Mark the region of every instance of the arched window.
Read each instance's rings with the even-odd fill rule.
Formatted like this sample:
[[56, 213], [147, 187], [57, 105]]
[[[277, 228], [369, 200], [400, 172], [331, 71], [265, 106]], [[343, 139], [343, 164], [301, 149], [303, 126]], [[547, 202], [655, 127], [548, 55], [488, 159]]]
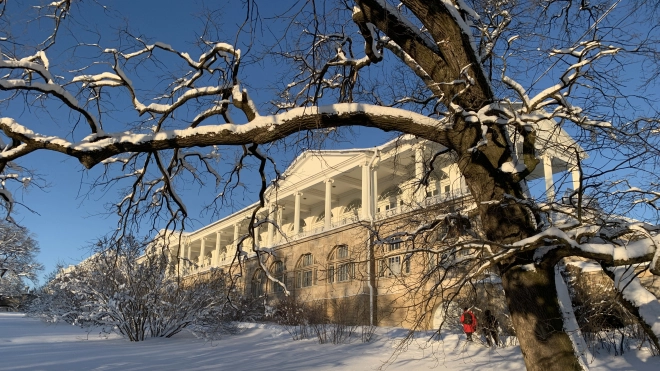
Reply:
[[447, 238], [449, 230], [449, 226], [447, 221], [446, 220], [441, 223], [440, 223], [436, 229], [436, 241], [443, 241]]
[[264, 270], [258, 269], [254, 274], [251, 283], [251, 290], [252, 296], [256, 298], [263, 296], [265, 292], [266, 276]]
[[[401, 189], [396, 185], [388, 188], [380, 194], [379, 198], [379, 206], [377, 210], [378, 212], [393, 209], [397, 207], [397, 200], [398, 196], [402, 194]], [[386, 201], [385, 204], [381, 204], [380, 201]]]
[[[302, 231], [306, 225], [306, 223], [304, 219], [302, 218], [300, 218], [299, 221], [300, 230]], [[289, 226], [289, 231], [293, 231], [295, 228], [294, 223], [291, 223], [290, 228]]]
[[345, 211], [346, 213], [351, 212], [355, 213], [356, 215], [362, 206], [362, 200], [358, 198], [357, 198], [355, 199], [354, 199], [346, 206]]
[[[282, 261], [277, 261], [272, 264], [271, 269], [272, 274], [274, 278], [286, 285], [286, 277], [285, 266]], [[272, 292], [279, 293], [284, 292], [284, 288], [280, 284], [276, 282], [271, 282]]]
[[[322, 211], [317, 217], [316, 222], [320, 222], [325, 220], [325, 211]], [[331, 219], [334, 216], [331, 212]]]
[[343, 282], [351, 280], [354, 276], [354, 264], [351, 260], [350, 252], [348, 246], [345, 244], [335, 246], [329, 257], [329, 261], [326, 273], [327, 273], [327, 279], [328, 283]]
[[313, 256], [310, 252], [301, 256], [297, 265], [296, 274], [296, 287], [301, 288], [308, 287], [312, 286], [316, 284], [317, 276], [317, 269], [315, 265], [315, 261]]
[[402, 193], [401, 189], [399, 187], [395, 185], [388, 188], [381, 193], [379, 197], [379, 200], [385, 200], [389, 198], [395, 198]]

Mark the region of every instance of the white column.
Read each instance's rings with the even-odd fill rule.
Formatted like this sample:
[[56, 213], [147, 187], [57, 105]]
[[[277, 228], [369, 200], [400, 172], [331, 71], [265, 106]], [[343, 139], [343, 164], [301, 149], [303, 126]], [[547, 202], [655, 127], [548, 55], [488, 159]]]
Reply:
[[[460, 172], [457, 164], [451, 164], [447, 169], [447, 175], [449, 179], [449, 195], [446, 195], [446, 197], [454, 197], [454, 190], [457, 194], [461, 188]], [[440, 192], [444, 192], [444, 188], [443, 190]]]
[[206, 252], [206, 250], [205, 237], [202, 237], [201, 240], [201, 245], [200, 252], [198, 260], [198, 263], [201, 267], [204, 263]]
[[215, 256], [213, 260], [213, 265], [217, 266], [220, 262], [220, 253], [221, 237], [222, 233], [223, 232], [220, 231], [216, 232]]
[[190, 245], [189, 241], [186, 241], [184, 245], [186, 249], [186, 257], [189, 261], [191, 258], [191, 243]]
[[546, 193], [548, 202], [554, 202], [555, 195], [552, 166], [551, 158], [547, 153], [543, 157], [544, 171], [545, 179]]
[[426, 194], [426, 190], [421, 186], [420, 182], [424, 174], [423, 153], [423, 146], [419, 145], [415, 150], [415, 178], [419, 187], [415, 195], [415, 201], [420, 204], [424, 201]]
[[258, 226], [254, 228], [253, 229], [254, 243], [256, 247], [261, 247], [260, 243], [259, 242], [259, 234], [260, 236], [259, 226]]
[[325, 186], [325, 209], [324, 226], [324, 230], [327, 230], [331, 228], [332, 216], [332, 205], [331, 201], [332, 195], [332, 184], [335, 180], [327, 179]]
[[371, 207], [370, 206], [371, 202], [370, 201], [370, 174], [369, 165], [365, 163], [362, 166], [362, 177], [361, 212], [360, 219], [369, 219]]
[[579, 166], [574, 166], [571, 170], [572, 178], [573, 190], [576, 191], [580, 188], [580, 171], [578, 167]]
[[269, 208], [268, 220], [271, 221], [268, 223], [267, 236], [267, 244], [269, 247], [273, 245], [274, 241], [274, 227], [273, 222], [275, 221], [276, 217], [275, 212], [276, 214], [276, 205], [272, 204], [271, 204]]
[[372, 196], [371, 215], [375, 216], [377, 212], [378, 198], [378, 186], [377, 167], [374, 167], [372, 173]]
[[236, 250], [238, 249], [238, 245], [239, 233], [240, 226], [239, 223], [235, 223], [237, 224], [234, 224], [234, 233], [233, 244]]
[[300, 215], [301, 199], [302, 193], [300, 192], [296, 192], [295, 196], [294, 213], [294, 232], [293, 230], [294, 235], [295, 235], [299, 234], [300, 230]]
[[[277, 225], [280, 231], [282, 230], [283, 224], [283, 218], [284, 206], [279, 206], [279, 204], [276, 208], [276, 219]], [[275, 242], [279, 242], [282, 240], [282, 236], [279, 232], [276, 237], [275, 235], [274, 238], [274, 244]]]

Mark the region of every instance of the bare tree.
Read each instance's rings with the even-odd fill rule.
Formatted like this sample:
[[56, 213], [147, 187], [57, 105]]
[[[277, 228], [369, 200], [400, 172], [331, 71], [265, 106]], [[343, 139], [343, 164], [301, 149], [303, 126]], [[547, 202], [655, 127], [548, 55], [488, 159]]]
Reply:
[[[501, 276], [514, 326], [529, 369], [580, 369], [579, 362], [564, 327], [555, 288], [555, 266], [562, 257], [579, 256], [597, 260], [621, 285], [615, 285], [637, 312], [650, 337], [658, 344], [658, 319], [643, 315], [647, 301], [638, 300], [644, 289], [623, 273], [622, 268], [640, 262], [649, 273], [660, 274], [657, 227], [616, 215], [631, 215], [657, 223], [657, 177], [653, 170], [657, 159], [657, 108], [648, 94], [657, 82], [658, 30], [643, 30], [634, 25], [644, 21], [657, 25], [657, 5], [644, 2], [545, 0], [529, 2], [476, 0], [403, 0], [401, 4], [380, 0], [294, 2], [274, 18], [288, 26], [272, 28], [280, 34], [270, 43], [256, 40], [261, 19], [257, 2], [245, 1], [245, 22], [240, 26], [235, 45], [224, 43], [219, 35], [228, 31], [207, 21], [194, 56], [159, 41], [150, 41], [125, 28], [117, 30], [118, 42], [112, 48], [100, 32], [82, 32], [75, 20], [86, 5], [63, 0], [35, 8], [39, 16], [52, 23], [42, 36], [25, 42], [16, 30], [11, 5], [2, 1], [0, 44], [2, 48], [0, 87], [3, 105], [29, 107], [40, 117], [50, 117], [58, 126], [40, 132], [30, 116], [0, 117], [4, 143], [0, 158], [3, 177], [19, 180], [24, 175], [12, 165], [36, 150], [54, 151], [76, 158], [85, 168], [105, 167], [95, 187], [127, 187], [115, 209], [120, 217], [121, 233], [145, 223], [153, 228], [185, 229], [189, 214], [180, 192], [190, 183], [215, 183], [221, 192], [209, 205], [217, 208], [231, 201], [229, 193], [240, 189], [245, 168], [255, 165], [260, 176], [259, 206], [264, 207], [267, 180], [280, 177], [269, 149], [285, 140], [303, 146], [332, 135], [341, 127], [362, 126], [409, 134], [440, 144], [455, 157], [477, 207], [478, 233], [472, 238], [454, 242], [446, 248], [471, 251], [473, 258], [464, 264], [467, 273], [461, 283], [492, 269]], [[566, 146], [558, 149], [573, 155], [580, 172], [580, 186], [567, 193], [564, 203], [528, 198], [524, 181], [539, 163], [538, 154], [550, 146]], [[240, 81], [249, 71], [273, 60], [282, 64], [282, 85], [271, 114], [265, 114]], [[540, 141], [535, 122], [552, 119], [581, 145]], [[448, 217], [441, 214], [422, 227], [408, 231], [412, 238], [421, 238]], [[274, 221], [257, 219], [257, 206], [250, 221], [249, 232], [258, 224]], [[9, 212], [13, 201], [7, 188], [1, 194]], [[603, 159], [596, 163], [583, 163], [584, 152]], [[240, 52], [237, 44], [245, 44], [253, 54]], [[263, 51], [275, 60], [253, 51], [265, 44]], [[626, 79], [634, 80], [634, 89], [625, 86]], [[233, 159], [226, 152], [239, 148]], [[76, 34], [62, 35], [68, 27]]]

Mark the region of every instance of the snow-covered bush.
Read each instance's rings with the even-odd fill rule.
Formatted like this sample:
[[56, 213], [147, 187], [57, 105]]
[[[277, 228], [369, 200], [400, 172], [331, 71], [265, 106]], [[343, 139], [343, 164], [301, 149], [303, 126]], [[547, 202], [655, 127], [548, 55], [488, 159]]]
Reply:
[[43, 288], [31, 308], [30, 313], [42, 316], [50, 321], [62, 321], [83, 327], [98, 327], [105, 332], [117, 332], [132, 341], [141, 341], [148, 337], [171, 337], [185, 328], [189, 328], [205, 336], [219, 332], [231, 331], [234, 309], [228, 304], [227, 285], [227, 275], [220, 270], [213, 269], [198, 275], [185, 277], [167, 274], [169, 262], [166, 254], [156, 253], [143, 254], [145, 244], [129, 237], [116, 244], [105, 240], [97, 244], [98, 252], [74, 268], [62, 271]]
[[287, 330], [294, 340], [299, 340], [315, 336], [320, 344], [329, 343], [336, 344], [349, 343], [354, 337], [359, 336], [362, 342], [368, 342], [372, 340], [376, 328], [368, 323], [368, 308], [361, 299], [338, 299], [327, 301], [320, 301], [304, 302], [294, 297], [285, 297], [276, 304], [275, 309], [274, 319]]

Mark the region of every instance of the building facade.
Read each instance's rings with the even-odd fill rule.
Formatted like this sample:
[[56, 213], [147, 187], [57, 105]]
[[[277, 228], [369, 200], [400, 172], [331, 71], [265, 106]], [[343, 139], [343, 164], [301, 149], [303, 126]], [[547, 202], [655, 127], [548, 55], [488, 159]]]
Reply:
[[[185, 233], [170, 240], [169, 249], [172, 258], [184, 274], [198, 274], [215, 267], [236, 271], [240, 265], [241, 287], [245, 295], [262, 298], [270, 304], [288, 295], [305, 302], [324, 301], [335, 305], [350, 299], [365, 311], [363, 316], [374, 324], [411, 327], [411, 307], [410, 293], [429, 265], [437, 264], [438, 258], [431, 253], [412, 256], [408, 253], [416, 242], [403, 232], [413, 230], [427, 220], [454, 213], [469, 214], [474, 205], [464, 179], [450, 154], [442, 154], [444, 147], [408, 136], [404, 136], [374, 148], [339, 150], [309, 151], [303, 153], [292, 163], [276, 186], [271, 186], [266, 193], [267, 206], [259, 210], [251, 239], [248, 227], [255, 204], [193, 232]], [[538, 144], [543, 160], [528, 179], [545, 179], [545, 197], [551, 201], [555, 196], [555, 173], [571, 173], [573, 190], [579, 188], [579, 175], [570, 153], [553, 144], [572, 141], [563, 131], [540, 130]], [[432, 310], [440, 303], [426, 304], [422, 310]], [[435, 233], [448, 233], [448, 226], [440, 226]], [[431, 320], [416, 327], [435, 327]], [[425, 185], [420, 182], [426, 173], [430, 174]]]

